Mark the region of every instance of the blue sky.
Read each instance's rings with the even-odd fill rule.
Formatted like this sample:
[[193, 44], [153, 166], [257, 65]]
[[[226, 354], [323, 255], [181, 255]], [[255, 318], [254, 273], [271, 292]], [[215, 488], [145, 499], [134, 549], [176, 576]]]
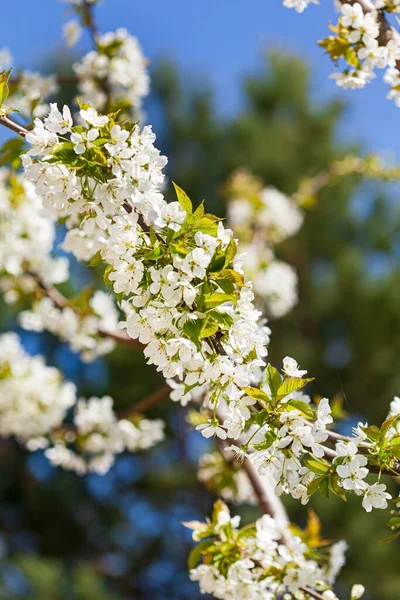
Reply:
[[[205, 74], [215, 87], [218, 107], [221, 111], [235, 112], [241, 103], [240, 82], [243, 74], [256, 71], [264, 48], [279, 47], [291, 50], [308, 61], [314, 74], [314, 92], [316, 99], [344, 97], [350, 106], [340, 133], [351, 139], [362, 140], [366, 151], [378, 152], [390, 160], [400, 157], [400, 109], [386, 99], [387, 87], [378, 78], [364, 90], [343, 92], [328, 78], [333, 66], [315, 42], [328, 33], [328, 22], [336, 19], [331, 0], [321, 0], [321, 6], [312, 6], [302, 14], [283, 8], [281, 0], [163, 0], [102, 0], [97, 12], [99, 25], [103, 32], [124, 26], [139, 37], [145, 53], [152, 60], [167, 56], [177, 61], [188, 77], [201, 79]], [[16, 66], [36, 67], [53, 53], [62, 47], [60, 36], [66, 5], [57, 0], [19, 0], [17, 13], [15, 1], [2, 0], [1, 35], [0, 45], [8, 47], [12, 51]], [[79, 44], [79, 51], [85, 51], [90, 47], [87, 37]]]

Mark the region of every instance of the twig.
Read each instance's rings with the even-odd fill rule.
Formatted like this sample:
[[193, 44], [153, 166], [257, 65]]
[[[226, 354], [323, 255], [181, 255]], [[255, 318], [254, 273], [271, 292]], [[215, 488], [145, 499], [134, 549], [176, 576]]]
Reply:
[[122, 412], [119, 416], [119, 418], [127, 418], [132, 415], [140, 413], [141, 414], [147, 411], [155, 404], [159, 401], [165, 398], [169, 393], [171, 388], [166, 383], [157, 390], [140, 401], [132, 407]]
[[[35, 274], [28, 272], [35, 280], [46, 296], [50, 298], [57, 308], [62, 310], [68, 307], [68, 299], [54, 287], [47, 287], [41, 279]], [[133, 339], [121, 331], [113, 331], [100, 327], [97, 332], [103, 337], [107, 337], [113, 339], [118, 342], [126, 344], [135, 347], [142, 347], [142, 344], [137, 340]]]
[[29, 130], [8, 118], [9, 117], [5, 115], [1, 115], [3, 116], [0, 116], [0, 125], [2, 125], [21, 136], [21, 137], [25, 137], [28, 133], [29, 135]]
[[93, 41], [96, 47], [99, 38], [99, 34], [96, 22], [94, 17], [93, 10], [93, 5], [87, 0], [83, 0], [83, 21], [84, 25], [88, 28], [92, 36]]

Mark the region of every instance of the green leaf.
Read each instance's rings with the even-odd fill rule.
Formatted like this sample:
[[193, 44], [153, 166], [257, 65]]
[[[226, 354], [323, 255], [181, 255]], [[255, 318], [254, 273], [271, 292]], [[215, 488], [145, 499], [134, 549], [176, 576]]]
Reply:
[[175, 190], [178, 200], [179, 203], [185, 212], [189, 215], [191, 215], [193, 211], [192, 203], [190, 199], [187, 195], [185, 191], [182, 189], [174, 182], [172, 182], [174, 186]]
[[199, 231], [203, 233], [211, 235], [215, 237], [216, 237], [218, 232], [218, 228], [216, 224], [210, 219], [206, 217], [202, 217], [194, 224], [193, 229], [195, 231]]
[[233, 320], [232, 316], [226, 313], [215, 311], [217, 310], [212, 310], [207, 314], [211, 317], [221, 325], [222, 325], [226, 328], [230, 328], [233, 324]]
[[113, 287], [113, 281], [109, 279], [109, 275], [112, 271], [113, 273], [113, 267], [110, 265], [108, 265], [105, 270], [103, 277], [104, 284], [108, 287]]
[[190, 320], [185, 323], [183, 327], [183, 331], [188, 338], [195, 343], [197, 343], [199, 339], [200, 333], [203, 325], [203, 321], [199, 319], [195, 320]]
[[390, 429], [395, 426], [396, 422], [400, 421], [400, 415], [395, 415], [385, 420], [383, 424], [381, 425], [380, 430], [381, 433], [384, 437]]
[[286, 406], [290, 407], [299, 411], [305, 416], [310, 419], [314, 419], [315, 417], [315, 412], [310, 406], [310, 405], [303, 401], [299, 400], [292, 399], [287, 402]]
[[101, 263], [103, 260], [100, 249], [92, 258], [88, 264], [89, 267], [93, 267]]
[[324, 476], [320, 476], [315, 478], [308, 484], [307, 489], [308, 495], [311, 496], [316, 493], [319, 489], [322, 481], [327, 478]]
[[278, 390], [282, 383], [282, 378], [278, 370], [270, 364], [268, 364], [266, 370], [266, 380], [269, 385], [272, 395], [275, 396]]
[[328, 461], [315, 457], [310, 454], [308, 454], [304, 457], [303, 462], [304, 464], [309, 470], [318, 475], [325, 475], [329, 472], [330, 468], [330, 464]]
[[218, 279], [218, 286], [222, 289], [224, 293], [229, 294], [231, 294], [235, 292], [235, 284], [231, 282], [232, 281]]
[[7, 71], [3, 70], [0, 74], [0, 107], [2, 107], [3, 103], [7, 100], [9, 93], [8, 81], [12, 70], [11, 68]]
[[321, 481], [319, 486], [319, 490], [320, 492], [325, 498], [329, 500], [330, 498], [330, 492], [329, 479], [328, 477], [324, 477]]
[[225, 253], [219, 249], [214, 253], [214, 254], [210, 263], [207, 269], [208, 273], [214, 273], [219, 272], [223, 269], [225, 262]]
[[246, 387], [241, 389], [249, 396], [264, 403], [270, 403], [271, 399], [269, 395], [263, 391], [258, 388], [252, 387]]
[[342, 500], [347, 501], [347, 498], [344, 490], [339, 485], [339, 480], [340, 480], [339, 476], [335, 473], [329, 477], [329, 489], [336, 495], [342, 499]]
[[219, 328], [219, 324], [215, 321], [209, 318], [206, 318], [203, 322], [200, 332], [199, 337], [199, 339], [202, 339], [207, 338], [213, 335], [217, 332]]
[[237, 294], [228, 294], [217, 292], [216, 293], [209, 295], [205, 297], [204, 305], [206, 310], [212, 308], [214, 308], [226, 302], [232, 302], [235, 304], [237, 300]]
[[[276, 440], [277, 436], [275, 432], [271, 431], [267, 431], [265, 434], [265, 439], [261, 442], [258, 444], [254, 444], [254, 448], [258, 450], [265, 450], [269, 448], [273, 443]], [[261, 411], [267, 415], [268, 415], [267, 411]], [[263, 424], [263, 420], [262, 422], [257, 424], [262, 426]]]
[[189, 570], [194, 569], [200, 562], [203, 555], [208, 548], [213, 544], [213, 540], [204, 540], [198, 544], [193, 548], [189, 554], [187, 564]]
[[218, 280], [220, 279], [229, 281], [241, 287], [245, 286], [243, 275], [232, 269], [225, 269], [221, 271], [213, 274], [213, 278]]
[[371, 425], [373, 426], [364, 427], [360, 426], [360, 428], [371, 440], [375, 441], [379, 441], [381, 438], [381, 430], [375, 425]]
[[237, 245], [232, 236], [226, 249], [225, 260], [224, 268], [225, 266], [225, 268], [229, 266], [231, 264], [235, 257], [237, 252]]
[[204, 216], [204, 201], [202, 201], [202, 203], [198, 206], [196, 210], [194, 211], [193, 216], [195, 220], [196, 221], [200, 219]]
[[295, 391], [302, 388], [309, 382], [313, 381], [315, 378], [306, 378], [292, 377], [292, 378], [284, 380], [279, 387], [277, 391], [277, 399], [278, 401], [284, 398], [288, 395]]
[[25, 146], [24, 138], [20, 137], [11, 138], [4, 143], [0, 150], [0, 166], [11, 165], [16, 170], [20, 165], [21, 161], [20, 157], [22, 153]]

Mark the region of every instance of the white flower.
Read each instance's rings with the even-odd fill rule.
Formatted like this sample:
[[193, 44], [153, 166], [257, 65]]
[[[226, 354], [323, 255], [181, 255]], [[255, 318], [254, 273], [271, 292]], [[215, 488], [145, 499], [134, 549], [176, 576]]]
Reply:
[[345, 489], [354, 491], [359, 496], [369, 485], [363, 480], [369, 473], [367, 466], [368, 462], [366, 457], [362, 455], [356, 455], [348, 462], [336, 467], [337, 474], [344, 480], [340, 483]]
[[341, 19], [341, 23], [346, 27], [350, 27], [355, 29], [359, 29], [363, 25], [364, 19], [364, 13], [362, 7], [358, 2], [352, 5], [348, 4], [343, 4], [341, 8], [342, 15]]
[[306, 373], [307, 375], [307, 370], [300, 370], [298, 364], [296, 360], [288, 356], [283, 359], [283, 372], [289, 377], [303, 377]]
[[225, 440], [227, 436], [226, 431], [219, 425], [218, 421], [213, 420], [209, 419], [207, 423], [201, 424], [196, 427], [196, 430], [200, 431], [204, 437], [209, 438], [213, 436], [216, 436], [221, 439]]
[[179, 231], [186, 217], [186, 212], [182, 210], [178, 202], [172, 202], [163, 206], [160, 213], [156, 219], [154, 223], [157, 227], [162, 227], [160, 228], [168, 227], [175, 231]]
[[82, 28], [76, 20], [72, 20], [63, 25], [63, 34], [65, 39], [68, 46], [74, 46], [79, 40], [82, 34]]
[[94, 127], [102, 127], [107, 124], [109, 120], [108, 116], [98, 115], [97, 111], [91, 107], [87, 109], [81, 109], [80, 112], [82, 119]]
[[70, 131], [73, 123], [70, 110], [68, 106], [64, 105], [62, 114], [58, 109], [58, 105], [54, 103], [50, 105], [50, 112], [44, 121], [46, 126], [48, 130], [54, 133], [64, 134]]
[[387, 500], [391, 499], [391, 495], [385, 491], [386, 489], [386, 485], [377, 483], [375, 483], [368, 487], [365, 493], [363, 498], [362, 505], [367, 512], [371, 512], [373, 508], [382, 509], [386, 509], [388, 505]]
[[75, 153], [79, 155], [84, 153], [86, 150], [92, 146], [92, 142], [97, 139], [99, 135], [99, 131], [96, 129], [91, 129], [87, 132], [78, 133], [74, 132], [71, 135], [71, 140], [74, 145], [74, 149]]

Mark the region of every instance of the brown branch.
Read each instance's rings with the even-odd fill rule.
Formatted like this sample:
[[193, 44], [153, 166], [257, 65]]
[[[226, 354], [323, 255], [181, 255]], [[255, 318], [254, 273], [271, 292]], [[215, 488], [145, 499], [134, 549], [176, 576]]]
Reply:
[[133, 415], [142, 414], [146, 412], [151, 408], [158, 402], [166, 397], [169, 393], [171, 389], [168, 384], [164, 384], [154, 392], [149, 395], [139, 402], [133, 406], [123, 411], [119, 416], [119, 418], [128, 418]]
[[[57, 308], [62, 310], [68, 307], [68, 299], [54, 287], [47, 287], [38, 275], [28, 272], [28, 274], [32, 276], [45, 295], [50, 298]], [[135, 347], [142, 347], [142, 344], [137, 340], [132, 339], [126, 334], [121, 331], [113, 331], [100, 327], [97, 332], [102, 336], [110, 338], [120, 343], [123, 343]]]
[[93, 5], [87, 0], [83, 0], [82, 9], [83, 7], [83, 24], [87, 27], [91, 34], [95, 46], [97, 46], [97, 42], [99, 37], [99, 34], [96, 22], [94, 16]]
[[0, 125], [1, 125], [7, 128], [16, 133], [22, 137], [24, 137], [30, 132], [27, 129], [15, 122], [10, 119], [6, 115], [2, 115], [1, 117], [0, 115]]

